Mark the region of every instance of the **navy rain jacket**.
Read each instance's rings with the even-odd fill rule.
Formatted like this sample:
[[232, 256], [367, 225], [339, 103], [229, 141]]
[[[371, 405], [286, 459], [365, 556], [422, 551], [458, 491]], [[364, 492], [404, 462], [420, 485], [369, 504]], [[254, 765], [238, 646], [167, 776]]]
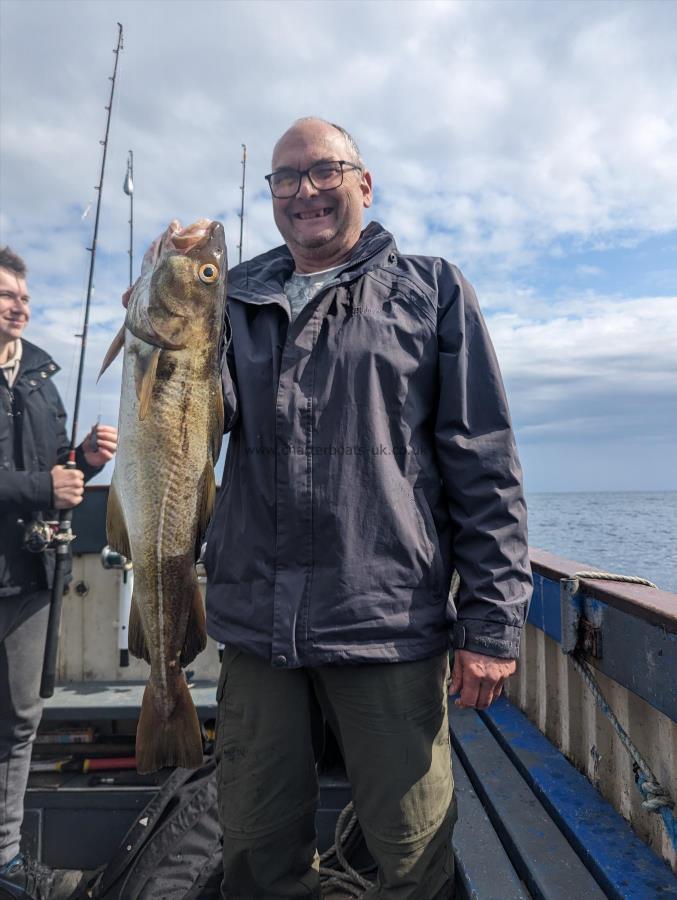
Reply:
[[[22, 357], [17, 378], [11, 390], [4, 376], [0, 371], [0, 598], [52, 587], [56, 555], [52, 549], [35, 555], [22, 547], [22, 531], [17, 522], [19, 518], [27, 522], [37, 517], [55, 521], [59, 514], [53, 508], [51, 469], [58, 463], [66, 463], [71, 443], [66, 432], [66, 412], [52, 379], [60, 368], [45, 351], [22, 338]], [[81, 448], [76, 449], [76, 464], [88, 480], [100, 471], [101, 467], [90, 467]]]
[[[208, 631], [215, 639], [267, 659], [279, 667], [418, 660], [445, 651], [453, 634], [455, 646], [499, 657], [515, 658], [532, 588], [521, 472], [498, 364], [472, 288], [457, 269], [442, 259], [400, 255], [390, 234], [374, 222], [364, 230], [347, 267], [306, 306], [292, 324], [283, 286], [295, 267], [288, 249], [282, 246], [234, 268], [229, 276], [227, 338], [229, 343], [222, 370], [229, 444], [222, 484], [208, 535], [206, 557]], [[461, 585], [457, 611], [448, 596], [453, 568], [459, 571]]]

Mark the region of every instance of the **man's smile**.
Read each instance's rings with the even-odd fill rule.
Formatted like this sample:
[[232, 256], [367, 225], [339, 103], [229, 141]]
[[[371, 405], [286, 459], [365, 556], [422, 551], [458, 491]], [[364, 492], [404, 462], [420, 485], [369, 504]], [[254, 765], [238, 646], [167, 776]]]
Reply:
[[333, 212], [332, 208], [325, 207], [317, 209], [298, 212], [293, 214], [293, 218], [303, 221], [314, 219], [323, 218], [329, 215]]

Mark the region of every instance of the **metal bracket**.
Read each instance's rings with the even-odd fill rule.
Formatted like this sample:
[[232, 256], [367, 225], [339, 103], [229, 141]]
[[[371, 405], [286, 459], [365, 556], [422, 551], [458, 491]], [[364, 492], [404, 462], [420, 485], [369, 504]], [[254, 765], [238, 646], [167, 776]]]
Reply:
[[580, 586], [578, 577], [560, 579], [561, 639], [561, 649], [566, 654], [571, 654], [577, 651], [599, 659], [603, 654], [601, 610], [597, 604], [579, 592]]
[[595, 625], [586, 618], [582, 617], [579, 624], [579, 636], [577, 649], [590, 656], [600, 659], [603, 655], [603, 649], [602, 628]]
[[578, 592], [578, 579], [572, 578], [561, 578], [560, 583], [561, 642], [562, 653], [571, 654], [577, 649], [579, 626], [581, 616], [581, 598]]

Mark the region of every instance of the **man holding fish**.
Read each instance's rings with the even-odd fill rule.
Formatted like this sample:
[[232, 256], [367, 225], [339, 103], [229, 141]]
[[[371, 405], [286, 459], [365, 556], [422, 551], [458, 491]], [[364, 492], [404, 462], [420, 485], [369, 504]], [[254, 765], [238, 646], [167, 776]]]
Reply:
[[[352, 137], [341, 127], [311, 117], [294, 123], [274, 147], [270, 185], [274, 218], [285, 244], [232, 269], [227, 283], [223, 227], [203, 220], [184, 230], [175, 221], [147, 253], [141, 277], [125, 300], [128, 317], [103, 366], [125, 347], [120, 445], [108, 514], [109, 542], [134, 561], [136, 579], [129, 648], [152, 664], [136, 740], [140, 770], [200, 763], [199, 730], [181, 668], [204, 646], [205, 631], [192, 568], [213, 506], [213, 468], [223, 431], [231, 433], [223, 479], [207, 534], [207, 631], [226, 646], [217, 694], [219, 707], [216, 749], [224, 846], [223, 897], [232, 900], [321, 897], [314, 818], [318, 797], [316, 762], [327, 720], [341, 747], [361, 828], [378, 868], [377, 882], [363, 895], [370, 900], [439, 900], [453, 896], [452, 832], [455, 820], [446, 695], [458, 693], [461, 706], [487, 708], [515, 668], [531, 587], [521, 474], [498, 364], [471, 285], [444, 259], [401, 254], [389, 233], [375, 221], [363, 229], [363, 211], [372, 204], [372, 178]], [[448, 598], [454, 568], [461, 579], [456, 604]], [[447, 652], [455, 648], [452, 674]]]
[[[458, 694], [460, 706], [487, 708], [515, 668], [531, 587], [521, 474], [499, 369], [472, 287], [457, 269], [442, 259], [402, 255], [388, 232], [374, 221], [363, 230], [363, 210], [372, 203], [372, 179], [351, 136], [342, 128], [314, 117], [295, 122], [274, 147], [269, 183], [275, 221], [286, 244], [236, 267], [228, 274], [227, 347], [222, 372], [229, 445], [222, 486], [207, 537], [207, 630], [226, 645], [220, 682], [217, 744], [224, 848], [223, 898], [245, 900], [320, 896], [314, 821], [318, 792], [315, 763], [322, 720], [328, 721], [342, 749], [359, 821], [378, 868], [377, 882], [364, 896], [370, 900], [436, 900], [453, 896], [452, 828], [456, 819], [447, 718], [447, 693]], [[448, 598], [453, 569], [461, 576], [456, 608]], [[453, 672], [449, 683], [448, 649], [455, 647]]]
[[32, 744], [43, 712], [39, 691], [54, 570], [54, 549], [40, 548], [34, 541], [43, 533], [43, 521], [56, 518], [58, 510], [76, 507], [83, 498], [84, 482], [100, 471], [116, 451], [117, 431], [113, 426], [96, 425], [76, 451], [76, 469], [64, 468], [70, 447], [65, 428], [66, 413], [52, 379], [60, 368], [45, 351], [22, 338], [31, 313], [25, 262], [7, 246], [0, 248], [0, 897], [37, 898], [47, 897], [52, 873], [20, 854], [20, 837]]

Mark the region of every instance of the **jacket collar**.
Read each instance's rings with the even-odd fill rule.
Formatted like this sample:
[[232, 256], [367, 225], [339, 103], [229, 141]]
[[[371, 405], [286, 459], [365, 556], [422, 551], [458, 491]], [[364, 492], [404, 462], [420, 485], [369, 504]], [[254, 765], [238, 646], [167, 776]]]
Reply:
[[53, 361], [52, 357], [39, 347], [22, 338], [22, 356], [17, 381], [24, 375], [29, 376], [36, 376], [41, 381], [50, 378], [58, 372], [61, 368]]
[[[235, 267], [228, 273], [228, 296], [245, 302], [260, 304], [275, 302], [287, 305], [284, 295], [284, 284], [291, 276], [294, 270], [294, 260], [285, 244]], [[368, 270], [387, 261], [396, 251], [394, 237], [378, 223], [373, 221], [364, 229], [344, 269], [338, 277], [339, 282], [352, 281]]]

